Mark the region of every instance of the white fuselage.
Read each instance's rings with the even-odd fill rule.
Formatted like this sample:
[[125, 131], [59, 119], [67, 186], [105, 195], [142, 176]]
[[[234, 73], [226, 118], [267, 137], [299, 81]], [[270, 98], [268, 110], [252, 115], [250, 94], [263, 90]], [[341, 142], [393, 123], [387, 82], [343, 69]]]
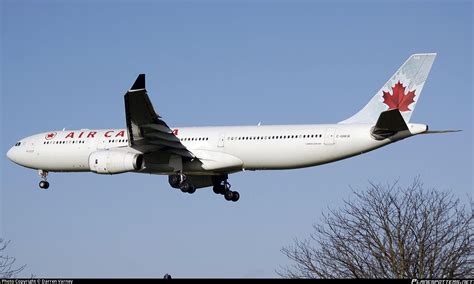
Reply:
[[[185, 147], [195, 154], [204, 166], [197, 167], [192, 160], [183, 164], [183, 173], [202, 175], [219, 173], [223, 169], [228, 169], [228, 173], [244, 170], [290, 169], [313, 166], [331, 162], [367, 152], [401, 139], [426, 131], [428, 126], [421, 124], [408, 124], [409, 131], [401, 132], [389, 139], [379, 140], [374, 139], [371, 134], [372, 124], [328, 124], [326, 125], [290, 125], [256, 126], [206, 127], [175, 128], [173, 131]], [[54, 172], [91, 171], [89, 156], [96, 151], [107, 150], [145, 154], [144, 168], [140, 172], [160, 174], [168, 174], [173, 172], [173, 168], [169, 166], [169, 159], [159, 163], [147, 161], [146, 151], [130, 148], [126, 129], [109, 129], [105, 130], [96, 130], [56, 131], [37, 134], [23, 139], [8, 151], [7, 156], [17, 164], [30, 168]]]

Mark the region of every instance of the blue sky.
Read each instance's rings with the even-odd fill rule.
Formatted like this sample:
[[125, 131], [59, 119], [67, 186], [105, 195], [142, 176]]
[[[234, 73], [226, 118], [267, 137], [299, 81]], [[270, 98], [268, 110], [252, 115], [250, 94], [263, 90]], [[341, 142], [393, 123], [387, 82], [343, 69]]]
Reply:
[[[347, 2], [274, 1], [200, 1], [1, 1], [1, 211], [0, 236], [13, 241], [7, 251], [21, 264], [28, 264], [23, 274], [53, 277], [162, 277], [166, 272], [175, 277], [276, 277], [275, 269], [288, 263], [279, 248], [308, 235], [314, 222], [318, 222], [324, 210], [339, 206], [351, 193], [350, 186], [363, 189], [371, 181], [385, 183], [398, 179], [405, 186], [418, 174], [427, 186], [448, 190], [464, 200], [473, 195], [473, 97], [472, 72], [473, 8], [470, 2]], [[123, 95], [139, 73], [147, 73], [147, 90], [155, 108], [171, 126], [325, 123], [339, 122], [358, 111], [380, 88], [411, 53], [438, 52], [437, 58], [411, 121], [429, 124], [431, 129], [461, 129], [465, 131], [446, 135], [421, 135], [357, 157], [318, 167], [297, 170], [239, 173], [231, 176], [232, 186], [242, 194], [239, 202], [230, 204], [207, 188], [188, 196], [170, 188], [164, 176], [129, 174], [102, 176], [90, 173], [50, 174], [51, 187], [46, 191], [39, 191], [37, 172], [12, 164], [4, 154], [20, 138], [48, 130], [91, 128], [119, 128], [125, 125]]]

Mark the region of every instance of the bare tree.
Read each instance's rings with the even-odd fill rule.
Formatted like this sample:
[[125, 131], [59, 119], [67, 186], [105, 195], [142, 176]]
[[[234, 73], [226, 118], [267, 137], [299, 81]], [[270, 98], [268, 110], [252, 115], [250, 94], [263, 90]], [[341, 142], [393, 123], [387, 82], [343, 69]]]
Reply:
[[346, 200], [342, 208], [323, 214], [322, 224], [313, 225], [314, 230], [306, 240], [295, 239], [294, 244], [283, 248], [282, 252], [291, 260], [292, 264], [277, 271], [280, 276], [292, 278], [474, 278], [473, 236], [473, 213], [471, 197], [471, 210], [467, 209], [453, 194], [432, 189], [426, 190], [418, 178], [415, 178], [413, 184], [405, 188], [400, 187], [397, 182], [386, 186], [371, 183], [366, 191], [354, 191], [354, 199]]
[[16, 277], [16, 275], [24, 269], [26, 265], [16, 268], [14, 268], [14, 264], [16, 260], [16, 258], [5, 255], [5, 251], [10, 241], [6, 241], [0, 238], [0, 278], [11, 278]]

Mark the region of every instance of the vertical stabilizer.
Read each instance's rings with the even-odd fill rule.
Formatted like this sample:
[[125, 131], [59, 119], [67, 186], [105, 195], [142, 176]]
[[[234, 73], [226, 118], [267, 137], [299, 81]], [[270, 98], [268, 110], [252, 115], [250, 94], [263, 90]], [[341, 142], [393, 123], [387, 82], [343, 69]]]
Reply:
[[375, 124], [382, 112], [392, 109], [398, 109], [407, 124], [414, 110], [437, 53], [426, 53], [424, 54], [413, 54], [408, 59], [375, 95], [364, 108], [351, 117], [338, 123], [345, 124], [356, 124], [360, 123]]

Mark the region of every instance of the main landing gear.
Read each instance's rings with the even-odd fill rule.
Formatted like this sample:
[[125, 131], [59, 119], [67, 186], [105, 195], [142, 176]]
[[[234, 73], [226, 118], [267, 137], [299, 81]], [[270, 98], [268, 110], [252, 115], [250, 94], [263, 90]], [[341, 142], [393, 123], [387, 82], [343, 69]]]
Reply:
[[239, 200], [240, 196], [240, 194], [236, 191], [232, 191], [230, 190], [231, 186], [227, 179], [227, 178], [223, 179], [222, 179], [215, 181], [213, 188], [214, 193], [218, 194], [222, 194], [227, 201], [231, 201], [235, 202]]
[[[223, 175], [221, 176], [212, 176], [213, 189], [214, 193], [218, 194], [222, 194], [227, 201], [231, 201], [235, 202], [239, 200], [240, 194], [236, 191], [231, 191], [230, 189], [231, 185], [228, 181], [228, 175]], [[191, 194], [195, 192], [196, 188], [191, 182], [187, 180], [186, 175], [182, 174], [169, 175], [169, 184], [174, 188], [179, 188], [182, 192], [186, 192]]]
[[39, 183], [39, 187], [42, 189], [48, 189], [49, 187], [49, 182], [47, 180], [48, 171], [40, 170], [38, 172], [42, 180]]
[[169, 178], [169, 184], [174, 188], [179, 188], [182, 192], [191, 194], [195, 192], [197, 188], [186, 180], [186, 176], [183, 174], [177, 174], [175, 175], [170, 175]]

